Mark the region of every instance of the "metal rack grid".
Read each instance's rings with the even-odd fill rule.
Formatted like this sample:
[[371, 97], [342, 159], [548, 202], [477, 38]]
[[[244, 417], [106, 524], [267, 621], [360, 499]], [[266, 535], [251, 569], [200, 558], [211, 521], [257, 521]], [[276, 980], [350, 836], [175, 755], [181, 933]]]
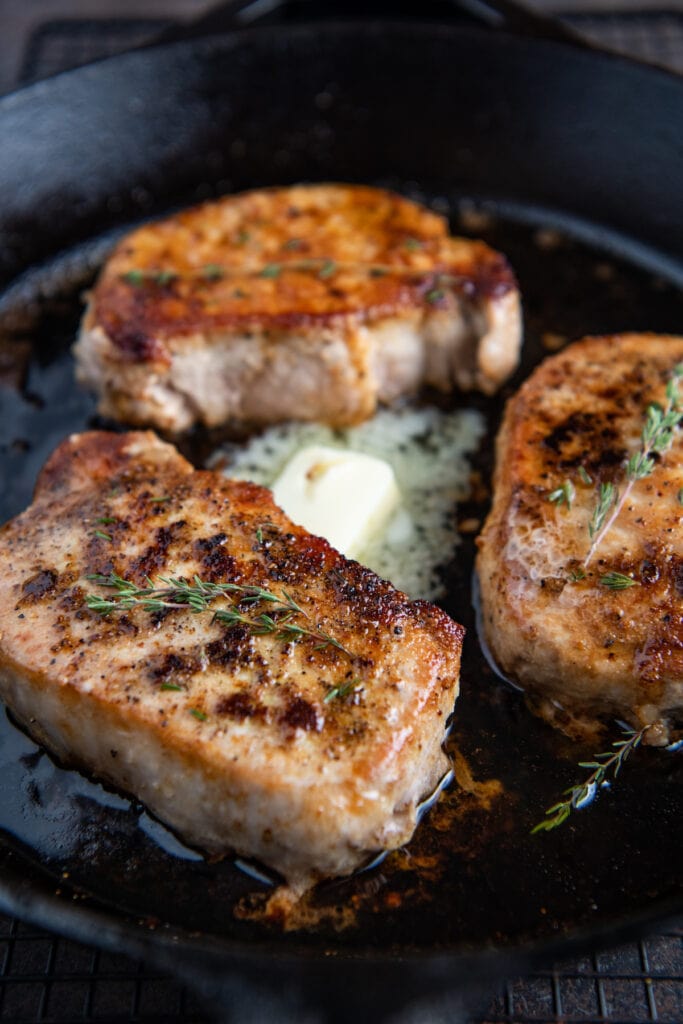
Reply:
[[172, 978], [123, 956], [93, 949], [6, 918], [0, 918], [0, 1020], [21, 1024], [81, 1022], [117, 1022], [153, 1024], [203, 1024], [212, 1019], [189, 991]]
[[[19, 1024], [47, 1024], [124, 1022], [133, 1024], [207, 1024], [212, 1018], [209, 1010], [175, 979], [118, 954], [100, 952], [6, 918], [0, 918], [0, 1020]], [[505, 983], [484, 1013], [471, 1024], [678, 1024], [683, 1020], [683, 925], [659, 935], [606, 953], [556, 965], [551, 969]]]
[[[102, 952], [0, 916], [0, 1020], [20, 1024], [77, 1024], [155, 1024], [203, 1024], [212, 1020], [211, 1012], [174, 978], [121, 955]], [[484, 1013], [473, 1024], [683, 1024], [683, 924], [655, 936], [606, 953], [555, 965], [550, 969], [504, 983]], [[164, 19], [100, 17], [49, 21], [39, 26], [23, 44], [20, 80], [21, 84], [144, 43], [170, 23]], [[641, 13], [577, 14], [567, 20], [600, 45], [683, 71], [683, 14], [664, 12]]]

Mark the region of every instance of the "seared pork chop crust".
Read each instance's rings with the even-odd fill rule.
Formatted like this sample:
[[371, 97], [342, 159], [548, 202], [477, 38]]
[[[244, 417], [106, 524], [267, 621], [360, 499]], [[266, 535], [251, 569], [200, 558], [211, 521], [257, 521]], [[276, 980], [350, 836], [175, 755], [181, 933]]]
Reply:
[[[666, 386], [676, 366], [683, 361], [683, 338], [630, 333], [622, 336], [586, 338], [543, 362], [507, 405], [498, 440], [492, 509], [479, 539], [478, 569], [485, 640], [502, 671], [545, 700], [544, 710], [561, 723], [574, 714], [584, 719], [616, 714], [635, 726], [657, 723], [646, 735], [648, 742], [666, 742], [668, 718], [679, 715], [683, 701], [683, 469], [680, 432], [676, 432], [672, 448], [655, 457], [654, 472], [634, 484], [616, 520], [591, 553], [590, 527], [601, 483], [612, 483], [622, 493], [626, 485], [625, 461], [640, 449], [647, 407], [651, 402], [666, 406]], [[635, 582], [624, 589], [612, 589], [604, 578], [610, 573], [619, 573]], [[556, 492], [568, 483], [571, 508]]]
[[101, 411], [135, 424], [150, 424], [176, 432], [199, 422], [214, 426], [228, 420], [263, 424], [289, 418], [320, 420], [336, 426], [357, 422], [372, 414], [377, 406], [429, 384], [448, 391], [453, 385], [493, 392], [517, 365], [521, 334], [518, 291], [505, 258], [481, 242], [449, 237], [445, 219], [396, 194], [368, 187], [330, 184], [254, 191], [197, 206], [139, 229], [118, 244], [95, 286], [76, 348], [79, 378], [101, 393]]
[[[0, 548], [4, 569], [0, 583], [0, 693], [19, 721], [61, 759], [82, 767], [134, 794], [189, 842], [217, 855], [232, 851], [257, 858], [296, 884], [353, 871], [371, 852], [404, 844], [415, 830], [417, 805], [449, 767], [441, 746], [457, 692], [462, 629], [437, 608], [406, 596], [288, 520], [265, 489], [194, 469], [175, 450], [149, 433], [92, 433], [72, 436], [57, 449], [41, 474], [32, 506], [0, 531]], [[144, 588], [147, 579], [166, 575], [263, 588], [293, 598], [303, 611], [293, 621], [322, 634], [290, 640], [213, 620], [212, 610], [195, 614], [184, 607], [151, 612], [139, 607], [104, 615], [88, 608], [87, 594], [112, 595], [88, 576], [114, 573]], [[239, 607], [246, 615], [277, 610], [245, 603]], [[324, 643], [323, 632], [342, 647]]]

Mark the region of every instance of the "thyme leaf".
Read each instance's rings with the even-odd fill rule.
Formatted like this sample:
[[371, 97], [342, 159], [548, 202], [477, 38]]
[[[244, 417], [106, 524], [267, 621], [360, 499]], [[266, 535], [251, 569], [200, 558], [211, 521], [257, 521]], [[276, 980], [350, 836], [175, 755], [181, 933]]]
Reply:
[[94, 536], [98, 538], [109, 542], [113, 539], [111, 535], [103, 531], [99, 530], [94, 530]]
[[631, 753], [640, 745], [649, 726], [645, 726], [638, 730], [623, 728], [623, 738], [612, 743], [612, 750], [595, 755], [593, 761], [579, 762], [579, 767], [592, 769], [591, 773], [584, 781], [566, 789], [562, 795], [566, 797], [546, 810], [546, 817], [531, 830], [531, 834], [551, 831], [563, 824], [573, 811], [581, 809], [592, 801], [599, 786], [603, 783], [610, 772], [616, 780], [622, 766]]
[[225, 276], [225, 269], [217, 264], [212, 263], [205, 265], [202, 269], [202, 274], [204, 278], [210, 281], [214, 281], [219, 280]]
[[[104, 615], [137, 607], [153, 613], [169, 609], [187, 608], [194, 613], [213, 612], [212, 621], [219, 621], [231, 626], [244, 625], [252, 636], [272, 634], [280, 641], [290, 642], [305, 638], [316, 639], [315, 651], [329, 647], [336, 648], [351, 657], [351, 652], [317, 624], [305, 625], [309, 618], [307, 614], [284, 588], [277, 593], [255, 585], [244, 585], [232, 583], [215, 583], [204, 581], [196, 574], [191, 582], [183, 577], [161, 576], [157, 578], [158, 587], [148, 578], [147, 586], [141, 587], [115, 573], [90, 575], [85, 578], [104, 588], [115, 591], [111, 598], [93, 593], [86, 595], [86, 603], [89, 609]], [[230, 602], [227, 607], [212, 608], [213, 602], [220, 599]], [[259, 605], [267, 605], [273, 614], [255, 608]], [[252, 613], [248, 614], [238, 606], [245, 605]]]
[[[683, 372], [683, 363], [674, 366], [666, 386], [666, 404], [662, 407], [658, 402], [651, 403], [646, 407], [645, 420], [641, 434], [639, 450], [631, 455], [625, 465], [626, 485], [619, 497], [612, 484], [601, 484], [596, 507], [589, 528], [591, 543], [584, 565], [588, 565], [602, 539], [614, 523], [625, 503], [635, 483], [649, 476], [655, 468], [656, 460], [653, 456], [666, 452], [673, 444], [675, 432], [683, 420], [683, 408], [680, 403], [679, 387]], [[603, 508], [603, 488], [613, 488], [612, 499], [600, 517], [599, 513]]]
[[618, 498], [618, 492], [614, 485], [610, 482], [604, 482], [599, 485], [598, 492], [598, 497], [589, 526], [589, 532], [591, 539], [600, 535], [610, 510], [615, 502]]
[[352, 682], [330, 688], [323, 699], [323, 703], [327, 704], [336, 699], [342, 699], [349, 694], [353, 686]]
[[631, 587], [640, 585], [639, 581], [616, 571], [611, 571], [601, 576], [599, 580], [600, 584], [614, 590], [623, 590]]
[[331, 260], [326, 260], [322, 267], [321, 267], [317, 276], [321, 279], [327, 279], [333, 275], [336, 271], [337, 267], [335, 262]]
[[164, 286], [176, 280], [180, 276], [177, 272], [167, 269], [153, 270], [131, 269], [121, 275], [122, 280], [136, 287], [139, 287], [146, 283], [154, 283]]
[[548, 500], [553, 503], [560, 505], [566, 503], [568, 510], [571, 510], [572, 504], [575, 497], [575, 488], [572, 482], [567, 478], [563, 484], [548, 495]]
[[190, 708], [189, 712], [193, 717], [202, 722], [207, 721], [208, 717], [205, 713], [200, 710], [196, 708]]
[[280, 263], [271, 263], [265, 265], [260, 272], [260, 276], [264, 278], [276, 278], [280, 275], [282, 267]]

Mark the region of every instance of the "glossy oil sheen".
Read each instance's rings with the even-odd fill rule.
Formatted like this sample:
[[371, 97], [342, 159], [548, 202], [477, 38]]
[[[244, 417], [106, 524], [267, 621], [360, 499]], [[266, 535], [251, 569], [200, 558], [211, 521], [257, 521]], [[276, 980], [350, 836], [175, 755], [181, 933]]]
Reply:
[[[26, 507], [39, 466], [66, 433], [96, 424], [93, 401], [75, 389], [68, 348], [78, 325], [81, 289], [88, 285], [114, 234], [139, 219], [236, 189], [309, 180], [371, 182], [435, 201], [468, 196], [497, 199], [512, 218], [557, 226], [596, 245], [538, 249], [531, 229], [501, 221], [483, 235], [509, 255], [523, 290], [527, 335], [524, 363], [507, 394], [543, 355], [542, 332], [567, 335], [620, 330], [681, 331], [683, 267], [683, 135], [680, 131], [683, 83], [673, 76], [567, 46], [468, 29], [375, 23], [283, 28], [198, 40], [105, 61], [0, 100], [0, 313], [0, 356], [8, 386], [0, 386], [2, 519]], [[619, 934], [681, 907], [681, 756], [639, 751], [616, 786], [559, 832], [531, 838], [528, 831], [562, 789], [576, 781], [575, 762], [587, 755], [529, 714], [520, 695], [491, 674], [476, 641], [470, 586], [473, 543], [468, 539], [448, 572], [448, 610], [469, 628], [451, 749], [467, 760], [475, 780], [498, 780], [505, 794], [483, 808], [486, 790], [465, 793], [454, 786], [429, 813], [407, 850], [357, 878], [320, 887], [317, 903], [355, 916], [344, 931], [329, 914], [316, 926], [294, 932], [232, 915], [235, 904], [258, 912], [267, 888], [227, 863], [212, 866], [193, 856], [128, 800], [57, 766], [3, 718], [0, 730], [0, 904], [15, 913], [91, 942], [163, 959], [166, 965], [218, 987], [225, 1008], [245, 993], [270, 1001], [259, 1019], [315, 1020], [376, 1021], [432, 991], [469, 990], [479, 976], [511, 969], [513, 952], [538, 955]], [[472, 400], [490, 424], [479, 467], [488, 480], [493, 436], [505, 397]], [[196, 437], [183, 447], [199, 464], [217, 439]], [[630, 263], [615, 263], [599, 246], [609, 246]], [[474, 506], [460, 516], [484, 514]]]
[[[394, 854], [370, 872], [322, 886], [308, 909], [307, 927], [281, 938], [284, 944], [315, 947], [321, 940], [336, 949], [367, 947], [407, 951], [514, 945], [585, 926], [593, 926], [680, 896], [682, 755], [640, 750], [615, 785], [555, 834], [530, 836], [530, 830], [564, 788], [581, 776], [575, 764], [592, 752], [565, 739], [528, 712], [522, 695], [495, 677], [482, 656], [476, 637], [471, 594], [473, 539], [469, 535], [446, 570], [449, 595], [443, 607], [468, 629], [462, 668], [462, 687], [449, 744], [460, 766], [465, 760], [477, 785], [468, 792], [455, 782], [425, 817], [408, 849]], [[59, 766], [3, 717], [0, 733], [0, 829], [6, 843], [19, 844], [25, 856], [47, 868], [67, 894], [73, 886], [101, 903], [147, 918], [256, 945], [282, 932], [280, 926], [258, 919], [268, 888], [228, 863], [208, 864], [130, 800]], [[494, 219], [476, 232], [507, 253], [520, 279], [527, 329], [524, 364], [507, 389], [508, 394], [544, 353], [541, 337], [549, 331], [572, 339], [589, 331], [614, 332], [639, 322], [657, 331], [675, 331], [683, 318], [682, 294], [666, 282], [560, 236]], [[56, 264], [34, 281], [32, 317], [6, 338], [7, 352], [20, 340], [30, 341], [31, 351], [21, 386], [1, 389], [1, 422], [11, 426], [0, 455], [0, 473], [8, 485], [1, 496], [3, 520], [28, 504], [34, 476], [50, 450], [67, 434], [97, 424], [91, 399], [76, 388], [69, 349], [82, 307], [79, 296], [89, 271], [86, 250], [82, 258]], [[490, 476], [492, 441], [501, 412], [502, 398], [458, 397], [453, 403], [476, 406], [486, 415], [489, 431], [477, 461], [484, 480]], [[183, 445], [199, 465], [211, 439], [198, 435]], [[486, 502], [460, 508], [459, 518], [483, 517]], [[38, 280], [51, 282], [52, 298], [39, 299]], [[28, 308], [25, 295], [14, 311]]]

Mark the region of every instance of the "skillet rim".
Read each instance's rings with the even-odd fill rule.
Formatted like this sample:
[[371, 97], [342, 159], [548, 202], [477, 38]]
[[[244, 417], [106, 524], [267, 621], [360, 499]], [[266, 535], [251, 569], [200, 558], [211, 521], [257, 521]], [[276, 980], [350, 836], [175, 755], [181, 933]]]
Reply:
[[[634, 935], [681, 912], [680, 898], [672, 908], [669, 900], [660, 900], [653, 908], [594, 929], [583, 928], [552, 938], [506, 947], [484, 946], [469, 950], [415, 950], [402, 953], [338, 950], [331, 961], [323, 947], [281, 950], [274, 941], [251, 944], [205, 933], [195, 937], [175, 925], [153, 933], [141, 930], [127, 914], [99, 903], [91, 907], [77, 907], [38, 891], [35, 881], [29, 881], [33, 891], [28, 902], [9, 890], [5, 877], [0, 879], [0, 906], [9, 912], [46, 927], [58, 926], [62, 933], [85, 942], [170, 962], [170, 952], [185, 948], [197, 953], [207, 952], [229, 964], [261, 962], [265, 955], [274, 955], [283, 963], [300, 965], [307, 963], [361, 962], [367, 965], [386, 963], [438, 964], [446, 968], [456, 960], [464, 966], [479, 966], [486, 974], [521, 960], [535, 962], [558, 956], [593, 943], [607, 944], [622, 936]], [[479, 26], [446, 25], [438, 23], [412, 23], [375, 18], [303, 23], [286, 27], [287, 39], [315, 31], [329, 36], [352, 35], [361, 30], [408, 36], [466, 37], [476, 40], [486, 39], [495, 46], [512, 45], [567, 53], [574, 52], [576, 60], [596, 63], [616, 62], [630, 72], [652, 79], [656, 76], [683, 93], [683, 78], [669, 71], [608, 51], [501, 30], [496, 32]], [[154, 44], [86, 64], [14, 90], [0, 97], [0, 132], [3, 114], [44, 95], [58, 83], [86, 78], [102, 69], [125, 68], [128, 61], [146, 60], [149, 54], [231, 49], [258, 37], [262, 39], [283, 33], [281, 27], [255, 25], [229, 32], [170, 43]], [[105, 929], [101, 917], [110, 922]]]

